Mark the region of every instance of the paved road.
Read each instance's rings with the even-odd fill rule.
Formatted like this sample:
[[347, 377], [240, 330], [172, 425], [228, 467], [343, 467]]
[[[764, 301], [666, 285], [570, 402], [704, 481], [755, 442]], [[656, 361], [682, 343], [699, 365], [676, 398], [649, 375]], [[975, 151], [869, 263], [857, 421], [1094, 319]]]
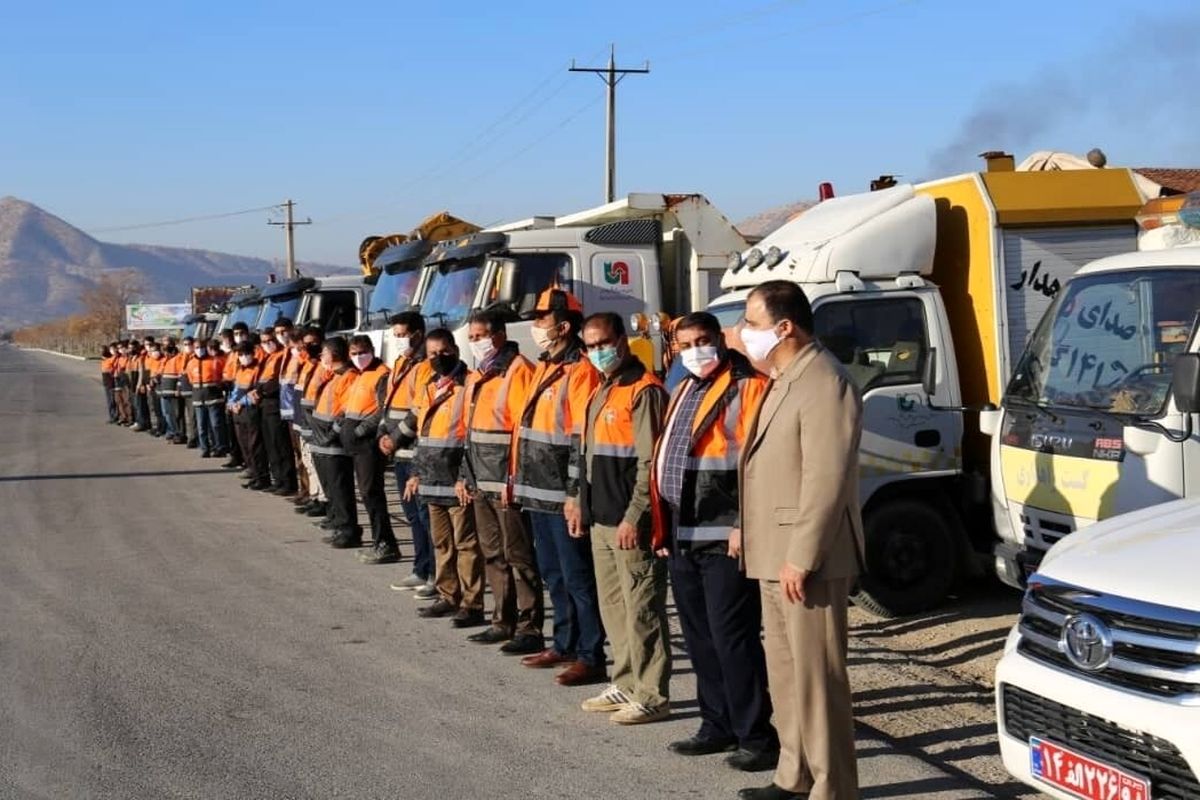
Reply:
[[[737, 788], [769, 779], [730, 772], [717, 757], [689, 761], [667, 754], [665, 743], [694, 733], [698, 716], [690, 667], [679, 653], [672, 721], [628, 730], [577, 709], [589, 690], [556, 688], [549, 673], [522, 669], [512, 660], [474, 645], [443, 622], [418, 620], [413, 599], [389, 591], [387, 583], [406, 568], [360, 566], [352, 553], [332, 551], [278, 499], [242, 491], [233, 477], [189, 451], [104, 423], [96, 366], [0, 346], [0, 797], [7, 798], [553, 798], [732, 797]], [[903, 753], [865, 726], [859, 745], [865, 798], [1000, 796], [916, 753]]]

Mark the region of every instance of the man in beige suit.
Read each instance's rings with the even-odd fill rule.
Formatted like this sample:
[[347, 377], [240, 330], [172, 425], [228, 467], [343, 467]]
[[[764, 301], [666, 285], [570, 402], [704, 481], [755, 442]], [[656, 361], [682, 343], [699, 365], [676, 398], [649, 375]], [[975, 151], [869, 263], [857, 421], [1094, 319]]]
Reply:
[[846, 667], [848, 595], [861, 565], [862, 531], [858, 497], [857, 454], [861, 433], [861, 398], [839, 364], [812, 336], [812, 308], [800, 287], [787, 281], [769, 281], [756, 288], [748, 298], [742, 338], [751, 359], [771, 367], [772, 381], [748, 437], [739, 468], [741, 507], [741, 544], [748, 577], [760, 581], [768, 677], [781, 750], [772, 785], [742, 790], [738, 796], [750, 800], [852, 800], [858, 797], [853, 715]]

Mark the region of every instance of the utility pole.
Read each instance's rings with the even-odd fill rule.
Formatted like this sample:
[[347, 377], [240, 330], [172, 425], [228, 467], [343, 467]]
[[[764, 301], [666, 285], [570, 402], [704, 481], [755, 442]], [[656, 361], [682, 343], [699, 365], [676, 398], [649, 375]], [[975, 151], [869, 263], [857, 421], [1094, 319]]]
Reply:
[[618, 69], [615, 64], [615, 45], [610, 45], [610, 58], [607, 67], [577, 67], [573, 59], [569, 72], [589, 72], [597, 75], [604, 81], [607, 87], [606, 144], [605, 183], [605, 202], [613, 202], [615, 198], [615, 112], [616, 86], [627, 74], [644, 74], [650, 72], [648, 60], [642, 68], [626, 68]]
[[294, 250], [294, 226], [299, 225], [312, 225], [312, 219], [307, 217], [305, 221], [299, 222], [294, 220], [294, 202], [289, 198], [282, 206], [286, 209], [286, 220], [282, 222], [268, 221], [268, 225], [281, 226], [285, 229], [286, 262], [285, 266], [287, 279], [291, 279], [296, 277]]

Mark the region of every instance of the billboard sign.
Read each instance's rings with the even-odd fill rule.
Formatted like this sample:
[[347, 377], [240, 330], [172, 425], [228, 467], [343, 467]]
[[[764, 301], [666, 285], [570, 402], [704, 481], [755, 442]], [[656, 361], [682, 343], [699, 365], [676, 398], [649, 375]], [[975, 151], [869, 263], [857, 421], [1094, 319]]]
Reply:
[[126, 305], [126, 329], [131, 331], [138, 330], [160, 330], [182, 328], [184, 324], [184, 319], [192, 313], [192, 307], [191, 303], [173, 304], [139, 304]]

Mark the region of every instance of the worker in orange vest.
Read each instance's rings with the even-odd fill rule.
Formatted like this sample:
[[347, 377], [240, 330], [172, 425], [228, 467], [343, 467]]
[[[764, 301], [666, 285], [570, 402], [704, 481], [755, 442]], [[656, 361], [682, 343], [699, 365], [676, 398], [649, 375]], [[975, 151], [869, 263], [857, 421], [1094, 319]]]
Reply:
[[[386, 411], [379, 430], [379, 446], [382, 453], [393, 458], [396, 483], [402, 496], [410, 474], [415, 442], [415, 430], [405, 428], [404, 424], [435, 375], [431, 362], [426, 356], [424, 318], [417, 312], [401, 312], [390, 319], [393, 337], [398, 346], [398, 356], [393, 365], [389, 383]], [[401, 500], [401, 507], [411, 532], [414, 552], [412, 574], [390, 585], [392, 589], [399, 591], [415, 590], [417, 599], [432, 599], [437, 596], [434, 581], [435, 567], [428, 508], [415, 498]]]
[[518, 352], [517, 343], [508, 341], [503, 317], [497, 312], [485, 311], [474, 313], [468, 324], [468, 338], [477, 366], [466, 380], [467, 439], [462, 478], [455, 489], [461, 503], [472, 508], [494, 604], [490, 627], [469, 637], [470, 641], [484, 645], [505, 642], [500, 651], [512, 655], [529, 655], [543, 650], [544, 595], [533, 552], [532, 537], [519, 510], [510, 503], [509, 462], [513, 430], [519, 419], [534, 370], [532, 364]]
[[220, 418], [225, 395], [223, 375], [226, 361], [218, 351], [220, 342], [214, 339], [209, 342], [198, 341], [188, 364], [186, 374], [193, 393], [192, 397], [199, 445], [203, 459], [219, 456], [237, 447], [227, 439]]
[[233, 422], [236, 436], [246, 463], [248, 477], [241, 487], [255, 491], [266, 491], [272, 488], [266, 450], [261, 431], [261, 408], [254, 394], [264, 363], [257, 355], [255, 344], [247, 340], [236, 346], [235, 353], [238, 365], [234, 375], [234, 385], [226, 401], [226, 408]]
[[307, 476], [309, 503], [297, 507], [297, 512], [312, 518], [325, 518], [329, 510], [328, 501], [313, 453], [312, 442], [313, 435], [311, 417], [314, 410], [318, 391], [327, 378], [326, 369], [322, 364], [321, 357], [324, 335], [320, 328], [314, 326], [304, 329], [302, 339], [307, 360], [297, 376], [296, 387], [298, 398], [294, 414], [293, 424], [300, 440], [300, 452], [303, 471]]
[[379, 426], [386, 408], [390, 370], [375, 354], [371, 338], [365, 335], [356, 335], [350, 340], [349, 355], [355, 377], [346, 398], [341, 433], [343, 446], [353, 462], [355, 481], [371, 526], [373, 546], [359, 557], [360, 562], [368, 564], [396, 563], [399, 559], [399, 551], [388, 511], [385, 484], [386, 461], [377, 444]]
[[310, 359], [304, 345], [304, 334], [302, 330], [290, 325], [283, 335], [288, 352], [285, 358], [280, 377], [280, 415], [285, 427], [289, 442], [289, 454], [292, 461], [292, 469], [295, 475], [298, 491], [297, 496], [291, 501], [298, 507], [308, 505], [312, 499], [307, 471], [304, 467], [299, 430], [296, 422], [302, 393], [297, 387], [301, 371]]
[[126, 369], [129, 358], [130, 349], [128, 341], [122, 340], [117, 343], [116, 354], [112, 365], [113, 375], [114, 398], [117, 408], [117, 425], [128, 426], [132, 424], [132, 409], [130, 401], [129, 383], [128, 374]]
[[330, 532], [323, 541], [338, 549], [355, 548], [361, 546], [362, 532], [356, 521], [354, 470], [352, 458], [346, 453], [341, 435], [341, 426], [344, 419], [346, 397], [357, 376], [350, 365], [348, 342], [342, 337], [332, 337], [324, 341], [321, 356], [324, 373], [315, 390], [315, 404], [309, 417], [312, 434], [311, 445], [317, 470], [328, 499], [328, 517], [320, 526]]
[[513, 441], [512, 471], [514, 500], [527, 512], [530, 519], [539, 569], [554, 608], [553, 645], [521, 660], [524, 666], [535, 668], [567, 667], [555, 677], [559, 685], [572, 686], [602, 681], [605, 677], [604, 631], [601, 624], [590, 542], [569, 536], [563, 511], [569, 489], [578, 486], [578, 444], [588, 400], [602, 377], [586, 357], [579, 335], [583, 320], [582, 305], [575, 296], [554, 286], [539, 295], [532, 314], [534, 320], [531, 333], [541, 352]]
[[[238, 357], [236, 351], [235, 335], [232, 329], [221, 330], [219, 350], [224, 364], [222, 375], [225, 395], [232, 393], [234, 386], [234, 380], [238, 367]], [[219, 419], [224, 432], [224, 440], [229, 443], [229, 460], [221, 466], [227, 469], [240, 469], [246, 466], [245, 459], [237, 438], [231, 415], [227, 413], [227, 409], [222, 405], [219, 411]]]
[[768, 382], [740, 352], [727, 348], [719, 320], [710, 313], [696, 312], [680, 319], [674, 329], [680, 364], [688, 371], [673, 393], [655, 455], [651, 484], [654, 550], [669, 553], [668, 565], [683, 635], [696, 673], [701, 721], [697, 734], [669, 745], [669, 749], [682, 756], [698, 756], [738, 749], [726, 762], [738, 770], [757, 771], [775, 768], [780, 748], [771, 722], [765, 658], [761, 638], [761, 605], [757, 583], [747, 578], [740, 563], [740, 531], [734, 531], [739, 513], [738, 460]]
[[483, 561], [472, 512], [458, 501], [456, 488], [460, 475], [466, 437], [464, 385], [468, 371], [449, 330], [439, 328], [429, 332], [426, 338], [426, 352], [436, 377], [426, 388], [403, 425], [417, 435], [410, 474], [403, 496], [406, 501], [416, 498], [427, 505], [430, 516], [430, 528], [435, 554], [435, 583], [438, 595], [433, 603], [418, 610], [418, 616], [426, 618], [450, 617], [453, 627], [464, 628], [485, 624], [483, 609], [484, 576]]
[[102, 347], [100, 367], [102, 385], [105, 395], [107, 416], [109, 424], [115, 424], [118, 419], [117, 407], [115, 398], [113, 369], [117, 356], [111, 344]]
[[181, 341], [180, 348], [179, 377], [178, 390], [183, 424], [180, 431], [188, 449], [197, 449], [199, 445], [196, 422], [193, 388], [188, 374], [191, 361], [195, 358], [195, 349], [204, 343], [192, 337], [186, 337]]
[[164, 425], [163, 433], [165, 441], [171, 444], [178, 444], [180, 421], [178, 410], [178, 390], [180, 353], [174, 337], [169, 337], [164, 341], [163, 355], [157, 377], [156, 389]]
[[268, 462], [272, 485], [270, 491], [281, 496], [293, 496], [297, 490], [297, 482], [289, 432], [282, 418], [280, 401], [281, 385], [280, 380], [285, 359], [290, 354], [287, 348], [280, 346], [273, 332], [265, 331], [259, 336], [262, 364], [251, 396], [259, 411], [259, 424]]
[[588, 403], [581, 440], [581, 476], [577, 499], [569, 499], [564, 509], [570, 532], [579, 537], [590, 532], [601, 614], [612, 647], [613, 665], [610, 687], [581, 705], [585, 711], [610, 713], [614, 723], [631, 725], [659, 721], [669, 716], [670, 655], [666, 611], [666, 571], [664, 562], [656, 556], [651, 543], [650, 482], [654, 443], [660, 432], [666, 396], [661, 383], [631, 352], [621, 316], [608, 312], [593, 315], [584, 322], [583, 339], [591, 363], [604, 377]]

